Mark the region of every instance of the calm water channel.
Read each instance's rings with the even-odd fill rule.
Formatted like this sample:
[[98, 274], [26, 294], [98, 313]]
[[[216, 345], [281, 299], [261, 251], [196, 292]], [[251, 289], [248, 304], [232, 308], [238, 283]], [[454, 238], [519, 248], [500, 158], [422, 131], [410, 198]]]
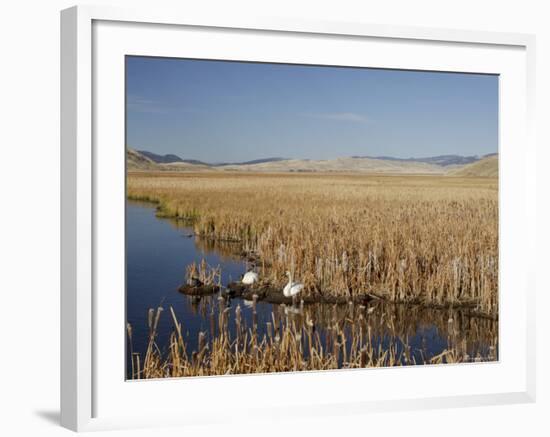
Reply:
[[[245, 262], [229, 254], [229, 250], [214, 249], [199, 238], [192, 235], [192, 230], [173, 220], [156, 218], [154, 205], [128, 201], [127, 206], [126, 230], [127, 234], [127, 276], [126, 315], [127, 321], [132, 327], [133, 338], [132, 345], [133, 351], [145, 356], [148, 340], [148, 312], [150, 308], [164, 307], [164, 311], [160, 320], [157, 341], [162, 352], [166, 352], [173, 324], [168, 308], [173, 308], [186, 336], [189, 353], [196, 349], [198, 333], [202, 331], [209, 335], [211, 328], [211, 312], [221, 304], [216, 296], [195, 300], [178, 292], [178, 288], [185, 280], [185, 267], [194, 261], [198, 263], [204, 258], [210, 266], [221, 266], [223, 285], [240, 278], [246, 267]], [[376, 341], [386, 348], [394, 336], [400, 337], [408, 346], [416, 358], [438, 355], [452, 342], [465, 342], [469, 355], [475, 357], [478, 352], [485, 354], [492, 343], [497, 327], [497, 321], [468, 317], [460, 311], [425, 309], [415, 306], [393, 305], [378, 303], [366, 309], [355, 306], [312, 305], [305, 308], [316, 327], [322, 333], [331, 320], [354, 320], [358, 311], [367, 311], [369, 324], [376, 335]], [[234, 299], [227, 303], [233, 309], [240, 304], [245, 322], [249, 326], [256, 321], [259, 335], [263, 335], [267, 322], [272, 320], [272, 314], [296, 313], [298, 309], [258, 302], [254, 315], [250, 302]], [[130, 377], [130, 347], [127, 351], [127, 376]], [[236, 311], [230, 311], [233, 319]]]

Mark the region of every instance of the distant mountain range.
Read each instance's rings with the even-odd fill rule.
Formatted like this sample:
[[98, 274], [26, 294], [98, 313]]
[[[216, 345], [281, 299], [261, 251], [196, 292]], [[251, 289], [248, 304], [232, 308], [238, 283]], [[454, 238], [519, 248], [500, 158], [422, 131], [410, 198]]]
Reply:
[[185, 160], [174, 154], [159, 155], [148, 151], [141, 150], [137, 152], [153, 161], [153, 162], [161, 164], [179, 163], [181, 162], [190, 164], [205, 165], [210, 165], [201, 161], [191, 159], [189, 160]]
[[162, 155], [156, 154], [152, 152], [141, 150], [137, 152], [157, 163], [162, 164], [178, 163], [181, 162], [192, 164], [204, 165], [216, 167], [226, 166], [233, 165], [245, 165], [260, 164], [270, 162], [283, 161], [289, 158], [273, 157], [253, 160], [242, 162], [236, 162], [228, 163], [230, 162], [218, 163], [207, 163], [199, 160], [189, 159], [183, 159], [176, 155], [172, 154]]
[[185, 159], [173, 154], [161, 155], [146, 151], [136, 151], [128, 148], [128, 170], [136, 170], [203, 171], [201, 170], [272, 172], [314, 172], [318, 171], [333, 172], [348, 172], [398, 174], [444, 174], [460, 176], [470, 176], [493, 177], [498, 176], [498, 157], [496, 153], [480, 156], [443, 155], [431, 157], [415, 158], [399, 158], [387, 156], [359, 156], [345, 157], [326, 160], [292, 159], [277, 157], [273, 157], [233, 163], [216, 163], [212, 164], [192, 159]]
[[[430, 157], [412, 158], [402, 158], [387, 156], [352, 156], [351, 159], [370, 159], [390, 161], [409, 162], [415, 162], [433, 164], [445, 167], [452, 165], [466, 165], [478, 161], [483, 158], [496, 155], [495, 153], [481, 156], [441, 155]], [[284, 161], [290, 161], [293, 159], [280, 157], [271, 157], [240, 162], [207, 163], [203, 161], [191, 159], [183, 159], [174, 154], [159, 155], [148, 151], [140, 150], [139, 153], [150, 159], [154, 162], [162, 164], [176, 163], [181, 162], [192, 164], [204, 165], [216, 167], [242, 165], [250, 165]], [[312, 161], [310, 160], [302, 160], [305, 161]]]
[[267, 163], [272, 162], [286, 161], [289, 158], [275, 157], [269, 157], [267, 158], [259, 159], [241, 162], [229, 163], [225, 163], [213, 164], [213, 166], [221, 166], [242, 165], [250, 165]]
[[444, 167], [452, 165], [464, 165], [472, 163], [478, 161], [483, 158], [490, 155], [485, 155], [481, 157], [477, 156], [446, 155], [441, 155], [437, 156], [418, 158], [400, 158], [385, 156], [378, 156], [374, 157], [366, 156], [353, 156], [353, 158], [368, 158], [375, 159], [396, 161], [407, 162], [421, 162], [438, 165]]

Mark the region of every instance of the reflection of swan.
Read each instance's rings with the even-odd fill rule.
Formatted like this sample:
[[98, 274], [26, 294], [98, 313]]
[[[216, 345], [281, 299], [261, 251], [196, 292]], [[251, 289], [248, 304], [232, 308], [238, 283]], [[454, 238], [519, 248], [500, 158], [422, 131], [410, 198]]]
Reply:
[[292, 306], [284, 306], [284, 311], [285, 315], [294, 315], [301, 314], [303, 311], [303, 306], [298, 307]]
[[259, 276], [256, 272], [252, 271], [247, 271], [243, 276], [241, 282], [246, 285], [251, 285], [259, 281]]
[[289, 281], [283, 290], [283, 295], [286, 297], [291, 297], [295, 296], [303, 290], [304, 286], [302, 283], [292, 281], [292, 277], [291, 273], [288, 271], [285, 273], [289, 276]]

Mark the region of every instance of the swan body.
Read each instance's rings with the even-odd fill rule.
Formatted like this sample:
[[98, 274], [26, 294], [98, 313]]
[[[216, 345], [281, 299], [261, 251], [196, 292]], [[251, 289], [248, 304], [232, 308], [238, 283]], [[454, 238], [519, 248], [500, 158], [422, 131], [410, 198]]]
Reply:
[[304, 284], [297, 282], [293, 282], [291, 273], [287, 271], [288, 272], [286, 272], [289, 278], [289, 282], [286, 285], [283, 290], [283, 295], [286, 297], [293, 297], [300, 293], [304, 288]]
[[241, 282], [246, 285], [251, 285], [259, 281], [259, 275], [255, 272], [251, 271], [247, 271], [243, 276]]

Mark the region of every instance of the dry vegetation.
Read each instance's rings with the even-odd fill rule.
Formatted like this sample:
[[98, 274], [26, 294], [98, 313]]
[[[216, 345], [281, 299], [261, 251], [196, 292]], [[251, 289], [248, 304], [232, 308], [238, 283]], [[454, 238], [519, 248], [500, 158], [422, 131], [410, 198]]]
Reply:
[[[414, 350], [408, 343], [409, 333], [414, 336], [417, 326], [396, 326], [397, 322], [406, 324], [409, 318], [399, 315], [399, 311], [420, 311], [409, 307], [394, 308], [390, 311], [359, 306], [355, 308], [323, 305], [298, 312], [291, 312], [283, 305], [272, 313], [272, 320], [268, 322], [263, 334], [259, 334], [254, 303], [252, 325], [247, 327], [240, 307], [226, 309], [223, 299], [219, 298], [221, 304], [203, 315], [210, 320], [210, 331], [198, 333], [197, 348], [189, 355], [185, 330], [171, 307], [170, 313], [175, 329], [171, 335], [167, 351], [163, 353], [156, 343], [157, 329], [163, 309], [149, 310], [149, 344], [144, 357], [137, 353], [132, 353], [130, 378], [137, 379], [234, 374], [398, 366], [406, 365], [493, 361], [497, 358], [496, 321], [463, 319], [459, 310], [449, 314], [442, 312], [440, 321], [429, 320], [437, 325], [439, 330], [446, 333], [448, 348], [433, 356], [422, 350]], [[459, 333], [468, 332], [469, 341], [462, 339]], [[380, 337], [387, 339], [388, 343], [385, 347], [379, 341]], [[128, 326], [130, 345], [132, 340], [132, 328]], [[325, 322], [320, 330], [318, 317]], [[482, 349], [481, 344], [490, 345]]]
[[219, 266], [215, 267], [209, 266], [203, 258], [200, 263], [194, 262], [186, 266], [186, 278], [188, 283], [191, 284], [195, 281], [199, 281], [202, 285], [211, 286], [215, 285], [220, 286], [221, 284], [221, 270]]
[[[483, 313], [496, 316], [498, 311], [498, 179], [452, 178], [441, 176], [377, 176], [334, 174], [311, 174], [147, 173], [128, 173], [128, 198], [158, 202], [158, 215], [186, 220], [203, 239], [221, 242], [233, 242], [234, 252], [256, 257], [261, 277], [276, 286], [285, 284], [284, 271], [290, 270], [306, 285], [306, 294], [350, 295], [366, 291], [395, 302], [414, 302], [432, 305], [468, 305]], [[331, 367], [330, 359], [323, 355], [316, 368]], [[225, 350], [221, 339], [219, 344], [212, 344], [213, 348]], [[260, 351], [270, 354], [268, 344]], [[295, 343], [285, 337], [280, 342]]]

